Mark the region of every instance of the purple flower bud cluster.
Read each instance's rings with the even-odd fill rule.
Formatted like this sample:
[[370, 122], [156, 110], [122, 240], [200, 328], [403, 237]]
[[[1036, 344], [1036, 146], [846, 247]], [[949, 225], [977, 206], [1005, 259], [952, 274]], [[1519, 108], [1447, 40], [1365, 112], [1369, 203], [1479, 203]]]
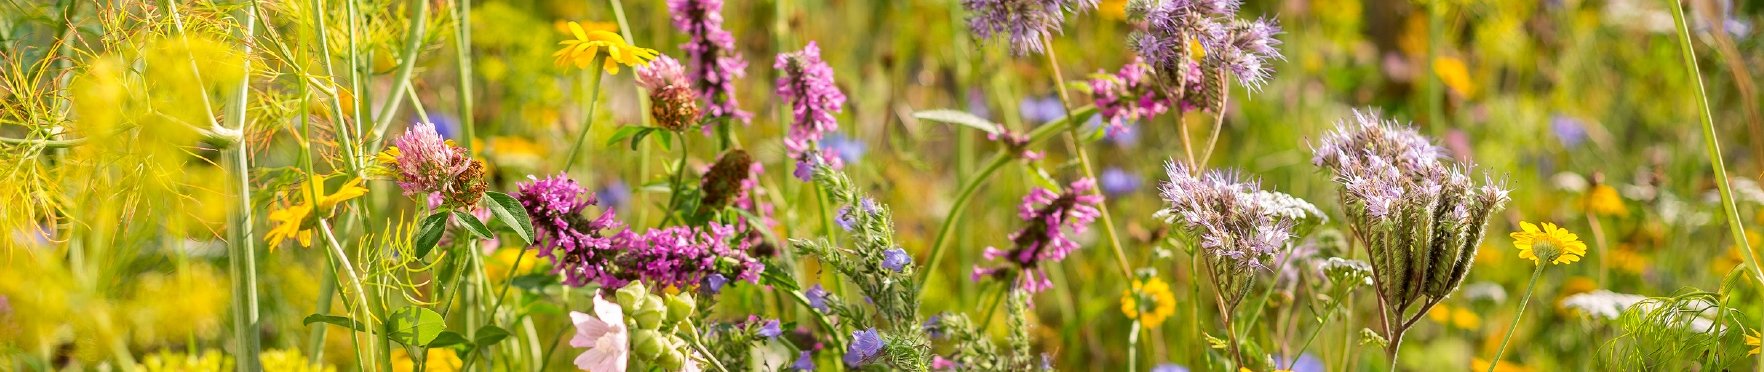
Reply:
[[1161, 195], [1170, 207], [1158, 213], [1173, 223], [1177, 223], [1194, 236], [1202, 250], [1232, 270], [1267, 269], [1272, 257], [1281, 250], [1292, 235], [1294, 219], [1268, 203], [1259, 194], [1261, 190], [1258, 182], [1242, 180], [1238, 173], [1227, 171], [1213, 171], [1197, 174], [1189, 166], [1171, 161], [1165, 164], [1169, 181], [1162, 186]]
[[[835, 114], [842, 111], [847, 96], [835, 85], [831, 67], [821, 59], [820, 50], [815, 42], [811, 42], [800, 51], [777, 55], [774, 67], [783, 73], [776, 81], [776, 92], [780, 98], [790, 101], [794, 119], [784, 143], [792, 159], [798, 159], [799, 167], [808, 163], [804, 157], [811, 156], [811, 149], [816, 149], [824, 134], [839, 129]], [[843, 159], [836, 154], [824, 152], [814, 152], [821, 162], [834, 170], [843, 169]], [[809, 179], [799, 176], [804, 182]]]
[[[1248, 88], [1255, 89], [1265, 83], [1272, 73], [1270, 61], [1284, 58], [1277, 48], [1282, 42], [1276, 38], [1282, 31], [1274, 21], [1264, 18], [1251, 21], [1237, 18], [1241, 0], [1167, 0], [1147, 4], [1148, 8], [1136, 9], [1131, 13], [1142, 15], [1146, 29], [1135, 34], [1132, 43], [1137, 52], [1159, 71], [1181, 71], [1184, 75], [1198, 61], [1209, 76], [1221, 73], [1229, 73]], [[1197, 54], [1191, 44], [1197, 42], [1204, 50]], [[1195, 80], [1186, 80], [1188, 85], [1196, 84]]]
[[583, 215], [586, 208], [597, 204], [596, 197], [562, 174], [519, 184], [517, 199], [532, 218], [541, 249], [539, 256], [552, 260], [554, 272], [564, 275], [564, 284], [580, 287], [592, 282], [608, 288], [618, 288], [633, 280], [643, 280], [655, 285], [669, 285], [681, 288], [718, 287], [731, 278], [755, 283], [764, 265], [747, 254], [745, 245], [734, 245], [736, 230], [732, 227], [712, 222], [704, 227], [677, 226], [638, 233], [625, 228], [609, 209], [592, 221]]
[[439, 197], [443, 205], [451, 207], [475, 205], [487, 189], [484, 164], [470, 157], [469, 152], [443, 138], [432, 123], [418, 123], [394, 140], [392, 148], [382, 155], [392, 158], [382, 160], [382, 166], [390, 168], [386, 173], [394, 178], [406, 196], [421, 196], [426, 201]]
[[[735, 80], [745, 75], [747, 62], [737, 53], [733, 36], [723, 28], [722, 0], [668, 0], [667, 4], [675, 27], [690, 36], [688, 42], [680, 46], [688, 56], [690, 77], [695, 82], [700, 95], [708, 104], [706, 114], [712, 117], [730, 118], [745, 123], [751, 118], [751, 114], [739, 109], [734, 90]], [[710, 133], [710, 127], [706, 126], [706, 134]]]
[[[1157, 88], [1152, 80], [1150, 66], [1141, 58], [1136, 57], [1113, 74], [1098, 71], [1089, 82], [1090, 89], [1101, 118], [1108, 123], [1108, 135], [1113, 136], [1121, 134], [1126, 130], [1125, 123], [1152, 117], [1166, 112], [1180, 101], [1183, 110], [1190, 110], [1195, 105], [1182, 98], [1192, 96], [1186, 93], [1181, 97], [1174, 97]], [[1189, 90], [1199, 90], [1198, 84], [1189, 88]], [[1198, 74], [1199, 70], [1196, 66], [1191, 70]]]
[[1508, 201], [1508, 190], [1491, 178], [1476, 186], [1466, 174], [1471, 167], [1452, 163], [1428, 138], [1415, 130], [1393, 120], [1385, 120], [1374, 114], [1356, 111], [1352, 119], [1342, 121], [1314, 147], [1313, 163], [1334, 173], [1343, 195], [1342, 202], [1349, 221], [1366, 246], [1380, 286], [1380, 294], [1389, 306], [1405, 306], [1423, 296], [1442, 298], [1455, 290], [1470, 268], [1486, 227], [1486, 221]]
[[1086, 178], [1074, 182], [1062, 193], [1044, 189], [1035, 189], [1026, 196], [1019, 208], [1019, 217], [1030, 224], [1010, 235], [1015, 247], [1009, 251], [987, 247], [982, 255], [988, 260], [1001, 262], [996, 266], [975, 266], [971, 278], [976, 281], [988, 276], [1001, 277], [1015, 275], [1017, 284], [1025, 291], [1033, 293], [1052, 287], [1052, 283], [1043, 270], [1043, 265], [1057, 262], [1081, 246], [1068, 234], [1082, 234], [1100, 213], [1097, 208], [1104, 200], [1091, 191], [1096, 187], [1094, 180]]
[[1065, 13], [1095, 9], [1098, 4], [1097, 0], [962, 0], [962, 6], [969, 12], [968, 21], [970, 32], [980, 39], [990, 39], [997, 35], [1004, 35], [1014, 55], [1024, 55], [1043, 52], [1046, 47], [1044, 40], [1060, 33]]
[[592, 282], [605, 283], [616, 280], [605, 268], [617, 252], [613, 236], [624, 229], [623, 224], [616, 220], [614, 211], [607, 209], [598, 218], [590, 219], [583, 215], [587, 207], [599, 204], [596, 197], [584, 189], [575, 181], [560, 174], [552, 177], [536, 179], [517, 185], [519, 191], [516, 197], [531, 218], [538, 242], [541, 247], [537, 256], [552, 260], [553, 272], [564, 275], [563, 284], [580, 287]]

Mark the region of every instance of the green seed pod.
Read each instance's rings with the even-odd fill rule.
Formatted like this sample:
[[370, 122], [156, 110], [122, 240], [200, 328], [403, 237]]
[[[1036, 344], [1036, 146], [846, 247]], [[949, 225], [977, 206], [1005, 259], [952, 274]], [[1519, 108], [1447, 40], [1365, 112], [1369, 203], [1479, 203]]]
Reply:
[[660, 298], [655, 296], [646, 296], [642, 302], [632, 315], [640, 329], [653, 330], [659, 329], [663, 319], [667, 316], [667, 309]]
[[694, 298], [689, 294], [685, 293], [681, 293], [677, 295], [667, 297], [665, 303], [667, 310], [667, 320], [672, 323], [678, 323], [692, 315], [695, 311], [696, 304]]
[[642, 329], [632, 333], [631, 343], [634, 354], [643, 360], [656, 360], [665, 352], [669, 350], [663, 335], [654, 330]]
[[628, 313], [635, 312], [643, 299], [649, 296], [647, 288], [639, 281], [635, 281], [616, 291], [616, 298], [622, 309]]

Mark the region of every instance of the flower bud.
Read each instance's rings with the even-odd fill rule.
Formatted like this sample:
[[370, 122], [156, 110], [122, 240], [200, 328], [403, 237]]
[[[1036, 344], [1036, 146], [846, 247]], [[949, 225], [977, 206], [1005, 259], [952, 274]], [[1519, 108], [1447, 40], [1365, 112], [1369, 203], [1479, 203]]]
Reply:
[[635, 312], [641, 303], [649, 294], [646, 287], [639, 281], [635, 281], [616, 291], [616, 298], [622, 309], [628, 313]]
[[639, 328], [649, 330], [659, 329], [662, 321], [666, 316], [667, 308], [659, 297], [653, 296], [647, 296], [632, 314]]
[[694, 299], [690, 294], [682, 293], [677, 295], [666, 298], [667, 317], [668, 321], [676, 323], [681, 321], [692, 315], [695, 311], [696, 304]]
[[663, 370], [674, 371], [678, 371], [683, 369], [685, 361], [685, 357], [683, 353], [677, 349], [667, 349], [657, 358], [657, 363]]
[[669, 350], [663, 337], [660, 333], [654, 330], [643, 329], [632, 332], [631, 341], [634, 354], [640, 359], [645, 360], [655, 360], [665, 352]]

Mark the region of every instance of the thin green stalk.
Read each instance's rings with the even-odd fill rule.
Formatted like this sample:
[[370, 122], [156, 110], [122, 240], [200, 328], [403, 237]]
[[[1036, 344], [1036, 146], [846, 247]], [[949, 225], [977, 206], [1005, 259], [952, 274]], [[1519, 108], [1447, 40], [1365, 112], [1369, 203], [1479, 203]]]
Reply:
[[1506, 347], [1518, 325], [1523, 318], [1524, 312], [1535, 289], [1535, 286], [1545, 267], [1549, 266], [1549, 262], [1540, 262], [1537, 266], [1531, 279], [1527, 287], [1526, 293], [1521, 303], [1517, 314], [1515, 314], [1514, 319], [1507, 331], [1496, 353], [1489, 363], [1489, 372], [1493, 372], [1496, 366], [1498, 366]]
[[[601, 59], [606, 57], [597, 56], [590, 62], [588, 70], [590, 75], [590, 90], [582, 127], [565, 160], [563, 171], [567, 172], [574, 167], [576, 157], [591, 130], [594, 117], [594, 112], [596, 108], [600, 91], [603, 74], [597, 67], [601, 65]], [[681, 147], [684, 148], [684, 142]]]
[[394, 117], [406, 94], [418, 55], [420, 51], [430, 11], [427, 0], [412, 0], [411, 4], [415, 11], [415, 15], [410, 20], [405, 41], [405, 48], [393, 81], [393, 85], [388, 92], [389, 96], [381, 107], [380, 111], [375, 119], [374, 131], [376, 140], [381, 138]]
[[[356, 273], [353, 265], [333, 234], [332, 229], [326, 219], [320, 218], [318, 222], [318, 228], [332, 258], [338, 263], [337, 267], [349, 278], [352, 288], [358, 297], [358, 301], [351, 312], [360, 311], [364, 317], [358, 317], [357, 321], [370, 329], [375, 326], [375, 322], [378, 317], [373, 314], [374, 306], [370, 304], [360, 277]], [[370, 357], [377, 354], [383, 355], [381, 361], [389, 361], [388, 353], [377, 353], [378, 350], [374, 348], [375, 343], [370, 342], [368, 350]]]
[[471, 5], [471, 0], [457, 0], [455, 13], [456, 55], [458, 66], [458, 80], [456, 84], [459, 108], [457, 119], [461, 125], [463, 137], [462, 145], [470, 152], [476, 150], [472, 142], [475, 137], [474, 107], [472, 94], [473, 84], [471, 49], [471, 27], [470, 23]]
[[1138, 371], [1137, 364], [1137, 360], [1138, 346], [1140, 337], [1141, 325], [1139, 321], [1135, 320], [1131, 325], [1128, 342], [1129, 349], [1128, 350], [1127, 361], [1128, 371]]
[[[1697, 90], [1696, 95], [1705, 143], [1705, 150], [1710, 159], [1710, 164], [1715, 176], [1726, 220], [1732, 238], [1743, 253], [1742, 257], [1750, 268], [1758, 282], [1764, 285], [1764, 272], [1749, 242], [1739, 216], [1722, 156], [1718, 138], [1715, 131], [1707, 95], [1695, 57], [1692, 42], [1681, 4], [1676, 0], [1668, 0], [1668, 5], [1672, 10], [1673, 17], [1677, 27], [1683, 60], [1691, 74]], [[1757, 358], [1759, 368], [1764, 370], [1764, 354], [1760, 354]]]
[[[250, 86], [251, 66], [248, 58], [243, 65], [243, 78], [233, 93], [227, 115], [230, 130], [235, 131], [234, 146], [235, 151], [229, 159], [233, 168], [239, 203], [229, 226], [229, 265], [235, 276], [233, 282], [234, 312], [234, 336], [237, 348], [235, 356], [237, 370], [250, 371], [259, 369], [259, 353], [260, 347], [258, 298], [252, 228], [252, 213], [250, 191], [250, 155], [249, 142], [244, 136]], [[248, 55], [253, 51], [251, 39], [255, 37], [256, 25], [255, 8], [244, 12], [244, 18], [242, 34], [244, 53]]]
[[[1117, 262], [1118, 267], [1125, 278], [1132, 278], [1131, 268], [1123, 249], [1104, 195], [1099, 188], [1092, 187], [1091, 194], [1104, 202], [1096, 204], [1104, 230], [1106, 239]], [[1069, 93], [1065, 86], [1065, 80], [1058, 64], [1051, 37], [1045, 37], [1046, 52], [1044, 53], [1055, 78], [1055, 86], [1065, 109], [1070, 113], [1074, 109]], [[1072, 126], [1067, 133], [1067, 137], [1074, 152], [1077, 156], [1084, 176], [1089, 179], [1097, 180], [1088, 153], [1076, 133], [1079, 126]]]
[[688, 161], [690, 152], [688, 150], [686, 140], [687, 135], [680, 135], [680, 147], [681, 153], [674, 174], [670, 183], [670, 195], [668, 205], [665, 211], [666, 215], [661, 225], [666, 225], [674, 220], [677, 216], [681, 215], [676, 210], [680, 201], [679, 197], [683, 187], [687, 161]]
[[689, 344], [694, 350], [703, 356], [706, 361], [710, 362], [711, 365], [716, 371], [725, 372], [729, 371], [714, 356], [708, 349], [700, 338], [696, 330], [692, 329], [687, 332]]

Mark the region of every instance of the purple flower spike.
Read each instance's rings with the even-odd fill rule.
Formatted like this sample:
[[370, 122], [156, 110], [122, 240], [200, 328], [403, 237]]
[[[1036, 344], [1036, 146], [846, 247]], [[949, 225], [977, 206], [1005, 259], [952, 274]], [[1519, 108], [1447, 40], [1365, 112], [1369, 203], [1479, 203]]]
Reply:
[[1082, 234], [1100, 213], [1097, 208], [1104, 200], [1091, 191], [1096, 187], [1094, 180], [1086, 178], [1072, 183], [1064, 192], [1058, 193], [1044, 189], [1036, 189], [1026, 196], [1019, 208], [1019, 215], [1028, 225], [1010, 235], [1014, 248], [1008, 251], [990, 247], [984, 249], [983, 258], [992, 261], [999, 261], [996, 266], [975, 266], [972, 279], [990, 276], [1007, 277], [1014, 274], [1018, 285], [1027, 292], [1034, 293], [1051, 287], [1052, 283], [1043, 270], [1043, 266], [1062, 260], [1072, 251], [1079, 248], [1078, 242], [1072, 240], [1069, 234]]
[[517, 199], [530, 216], [536, 233], [536, 240], [541, 247], [537, 256], [552, 260], [554, 273], [563, 274], [563, 284], [579, 287], [593, 281], [618, 281], [610, 274], [608, 265], [619, 249], [614, 246], [613, 235], [624, 228], [615, 218], [615, 213], [608, 208], [598, 218], [590, 219], [582, 214], [588, 207], [597, 205], [597, 200], [572, 179], [559, 175], [542, 179], [530, 177], [530, 181], [518, 185]]
[[[688, 56], [689, 76], [699, 91], [700, 96], [707, 102], [706, 115], [731, 119], [747, 123], [752, 114], [739, 109], [734, 90], [736, 79], [744, 76], [747, 63], [736, 50], [733, 36], [723, 28], [722, 0], [668, 0], [667, 2], [675, 27], [690, 36], [688, 42], [680, 46]], [[705, 134], [711, 133], [711, 126], [705, 126]]]

